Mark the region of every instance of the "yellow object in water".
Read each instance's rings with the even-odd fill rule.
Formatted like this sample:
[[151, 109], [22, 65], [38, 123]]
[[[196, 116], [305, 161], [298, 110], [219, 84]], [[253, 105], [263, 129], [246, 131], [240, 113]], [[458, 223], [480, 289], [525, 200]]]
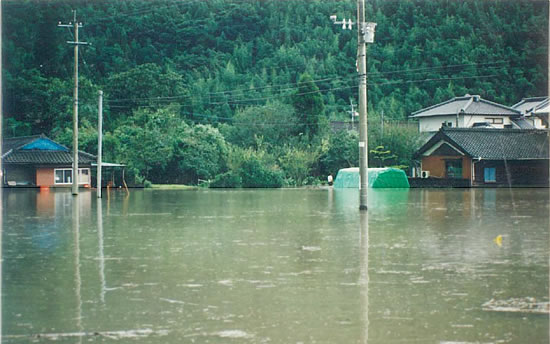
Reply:
[[493, 241], [500, 247], [502, 246], [502, 235], [498, 235]]

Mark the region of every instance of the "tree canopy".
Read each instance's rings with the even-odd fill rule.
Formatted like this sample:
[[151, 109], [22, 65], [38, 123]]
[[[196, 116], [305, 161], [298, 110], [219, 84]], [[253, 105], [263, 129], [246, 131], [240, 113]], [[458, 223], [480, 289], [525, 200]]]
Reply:
[[[56, 27], [57, 21], [71, 21], [73, 8], [82, 24], [80, 38], [92, 44], [80, 48], [80, 115], [86, 149], [95, 154], [92, 131], [97, 117], [97, 90], [104, 90], [106, 156], [134, 167], [141, 176], [158, 180], [184, 180], [188, 182], [213, 177], [232, 169], [224, 160], [224, 150], [232, 146], [264, 152], [270, 156], [269, 171], [287, 166], [286, 178], [302, 179], [303, 170], [314, 175], [333, 173], [338, 166], [352, 163], [345, 135], [338, 136], [327, 128], [327, 123], [349, 119], [350, 101], [357, 102], [356, 33], [332, 24], [329, 15], [349, 18], [355, 15], [355, 2], [331, 0], [251, 0], [178, 1], [171, 0], [93, 1], [75, 0], [3, 0], [4, 135], [13, 136], [44, 133], [65, 143], [71, 131], [73, 55], [71, 47], [65, 42], [72, 40], [70, 29]], [[375, 42], [368, 45], [368, 116], [394, 121], [406, 121], [411, 112], [466, 93], [478, 94], [487, 99], [508, 105], [518, 102], [522, 97], [546, 95], [547, 24], [547, 0], [473, 0], [459, 1], [437, 0], [367, 0], [366, 20], [377, 23]], [[389, 136], [370, 131], [369, 150], [381, 145], [396, 155], [397, 164], [409, 166], [416, 140], [413, 133], [388, 130]], [[215, 146], [200, 147], [201, 151], [192, 150], [204, 136]], [[312, 165], [300, 152], [317, 155], [321, 162]], [[196, 161], [197, 156], [215, 160], [216, 167]], [[305, 170], [289, 163], [293, 158], [302, 159]], [[189, 160], [175, 164], [173, 156], [183, 159], [184, 151]], [[332, 143], [344, 144], [344, 147], [331, 147]]]

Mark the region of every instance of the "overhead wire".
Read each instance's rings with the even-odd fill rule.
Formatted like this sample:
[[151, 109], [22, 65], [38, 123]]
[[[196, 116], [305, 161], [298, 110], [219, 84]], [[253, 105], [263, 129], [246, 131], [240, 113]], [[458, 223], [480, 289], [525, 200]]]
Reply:
[[[270, 85], [260, 87], [235, 89], [231, 90], [213, 92], [202, 94], [206, 96], [227, 95], [231, 95], [238, 92], [247, 91], [249, 92], [263, 90], [263, 89], [280, 87], [284, 86], [297, 85], [297, 87], [288, 87], [278, 90], [280, 92], [282, 91], [293, 90], [300, 87], [299, 82]], [[180, 95], [160, 97], [121, 98], [107, 100], [107, 102], [114, 103], [132, 101], [171, 101], [181, 99], [193, 98], [193, 95], [185, 94], [187, 95]], [[411, 73], [409, 72], [425, 70], [429, 71], [434, 69], [428, 67], [423, 68], [409, 69], [387, 72], [378, 72], [367, 75], [370, 77], [374, 77], [381, 74], [390, 73], [396, 74], [400, 72], [407, 76], [425, 74], [423, 73]], [[346, 77], [334, 76], [311, 80], [315, 83], [329, 81], [345, 81], [349, 82], [357, 80], [358, 76], [348, 76]], [[456, 65], [448, 66], [451, 68], [475, 66], [501, 64], [502, 64], [506, 61], [500, 61], [492, 63], [470, 64]], [[369, 82], [369, 84], [380, 85], [387, 84], [402, 83], [400, 82], [391, 82], [387, 82], [377, 83]], [[409, 82], [417, 82], [423, 80], [412, 80]], [[428, 80], [436, 80], [437, 78], [433, 79], [425, 79]], [[441, 65], [439, 69], [444, 68]]]
[[[268, 96], [237, 100], [231, 100], [215, 102], [194, 102], [194, 105], [218, 105], [231, 104], [235, 105], [244, 104], [251, 102], [265, 101], [273, 99], [278, 99], [293, 96], [301, 96], [311, 94], [328, 92], [338, 90], [352, 89], [357, 88], [357, 84], [353, 86], [348, 86], [327, 88], [298, 93], [290, 93]], [[367, 86], [370, 85], [386, 85], [407, 84], [423, 82], [429, 82], [446, 81], [464, 79], [481, 79], [486, 78], [497, 77], [501, 74], [488, 74], [486, 75], [460, 76], [455, 77], [435, 78], [428, 78], [420, 80], [403, 80], [379, 82], [368, 82]], [[127, 105], [110, 105], [110, 108], [123, 108], [146, 107], [157, 107], [163, 104], [167, 104], [180, 103], [175, 99], [171, 99], [163, 102], [155, 102], [155, 104], [147, 104], [135, 105], [131, 104]]]

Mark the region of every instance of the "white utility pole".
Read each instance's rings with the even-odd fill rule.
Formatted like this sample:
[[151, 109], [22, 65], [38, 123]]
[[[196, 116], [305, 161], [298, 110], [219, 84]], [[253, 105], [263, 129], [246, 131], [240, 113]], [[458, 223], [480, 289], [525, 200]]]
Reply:
[[366, 43], [374, 43], [374, 34], [376, 23], [365, 22], [365, 0], [357, 0], [357, 22], [353, 23], [350, 18], [347, 22], [345, 18], [340, 22], [336, 20], [337, 18], [334, 14], [330, 17], [334, 24], [342, 24], [343, 29], [347, 28], [351, 30], [353, 25], [357, 23], [358, 29], [358, 41], [357, 62], [359, 77], [359, 163], [360, 185], [360, 210], [367, 210], [368, 182], [368, 139], [367, 135], [368, 131], [367, 124], [367, 76]]
[[85, 45], [88, 43], [79, 41], [78, 30], [82, 25], [82, 23], [78, 23], [76, 17], [76, 10], [73, 10], [73, 23], [65, 24], [58, 23], [58, 27], [63, 27], [74, 28], [74, 37], [75, 41], [67, 41], [68, 44], [74, 45], [74, 79], [73, 102], [73, 166], [72, 194], [77, 196], [79, 183], [78, 153], [78, 49], [79, 45]]
[[[99, 92], [98, 119], [98, 141], [97, 164], [97, 197], [100, 198], [102, 197], [102, 177], [101, 179], [102, 173], [102, 135], [103, 113], [103, 92], [101, 89]], [[97, 205], [100, 207], [100, 204]]]
[[354, 104], [352, 99], [350, 99], [350, 103], [351, 109], [350, 114], [351, 112], [351, 122], [352, 124], [351, 129], [354, 129], [354, 117], [358, 117], [358, 113], [359, 112], [355, 111], [355, 104]]

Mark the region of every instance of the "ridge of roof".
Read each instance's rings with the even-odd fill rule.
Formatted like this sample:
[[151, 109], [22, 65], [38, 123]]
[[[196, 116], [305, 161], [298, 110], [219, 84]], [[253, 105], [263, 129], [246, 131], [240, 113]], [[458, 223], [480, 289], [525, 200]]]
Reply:
[[494, 106], [500, 107], [515, 112], [519, 115], [521, 114], [521, 112], [508, 106], [491, 101], [480, 97], [479, 100], [479, 102], [484, 102], [490, 104]]
[[535, 97], [527, 97], [523, 98], [518, 102], [515, 104], [511, 106], [514, 107], [515, 107], [524, 103], [531, 102], [535, 102], [544, 100], [548, 97], [542, 96], [539, 96]]
[[464, 96], [460, 97], [454, 97], [446, 101], [418, 110], [412, 113], [410, 117], [412, 117], [421, 112], [427, 111], [440, 106], [459, 100], [465, 100], [471, 98], [468, 96]]
[[482, 132], [501, 133], [505, 133], [510, 132], [517, 133], [534, 132], [542, 134], [543, 133], [547, 133], [548, 130], [544, 129], [525, 129], [505, 128], [501, 129], [495, 128], [474, 128], [470, 127], [466, 128], [460, 127], [461, 128], [451, 127], [441, 127], [440, 130], [444, 132]]
[[19, 136], [18, 137], [4, 138], [2, 140], [3, 147], [9, 147], [8, 151], [16, 150], [43, 137], [45, 137], [43, 133], [39, 135]]
[[[57, 145], [66, 149], [66, 151], [45, 151], [37, 149], [30, 149], [23, 153], [28, 154], [32, 154], [38, 152], [42, 154], [58, 153], [62, 152], [64, 153], [71, 154], [71, 161], [72, 157], [71, 149], [51, 139], [42, 133], [42, 134], [37, 135], [21, 136], [3, 139], [4, 144], [8, 143], [12, 143], [11, 148], [8, 144], [9, 149], [2, 153], [1, 158], [4, 159], [10, 159], [10, 155], [22, 152], [21, 148], [25, 146], [34, 142], [39, 139], [45, 139], [51, 141]], [[97, 156], [87, 152], [78, 149], [79, 161], [81, 158], [81, 156], [91, 160], [97, 158]]]
[[[523, 106], [529, 106], [531, 107], [526, 107], [522, 110], [519, 111], [521, 111], [530, 112], [548, 103], [548, 97], [546, 96], [540, 96], [536, 97], [529, 97], [523, 98], [517, 103], [511, 106], [513, 108], [519, 108]], [[530, 103], [536, 103], [534, 104], [527, 105]]]
[[[508, 106], [491, 101], [483, 98], [479, 95], [473, 95], [468, 94], [458, 97], [454, 97], [448, 100], [413, 112], [409, 117], [420, 117], [437, 116], [437, 114], [431, 114], [423, 116], [419, 114], [427, 112], [438, 107], [442, 107], [453, 102], [469, 100], [469, 102], [463, 106], [460, 110], [464, 110], [464, 113], [469, 114], [484, 114], [480, 113], [468, 112], [467, 109], [474, 104], [483, 103], [495, 107], [506, 110], [515, 114], [519, 115], [522, 113], [520, 111]], [[500, 115], [496, 114], [487, 113], [487, 115]], [[448, 115], [451, 113], [446, 113], [443, 115]], [[508, 114], [500, 114], [501, 115], [510, 115]]]

